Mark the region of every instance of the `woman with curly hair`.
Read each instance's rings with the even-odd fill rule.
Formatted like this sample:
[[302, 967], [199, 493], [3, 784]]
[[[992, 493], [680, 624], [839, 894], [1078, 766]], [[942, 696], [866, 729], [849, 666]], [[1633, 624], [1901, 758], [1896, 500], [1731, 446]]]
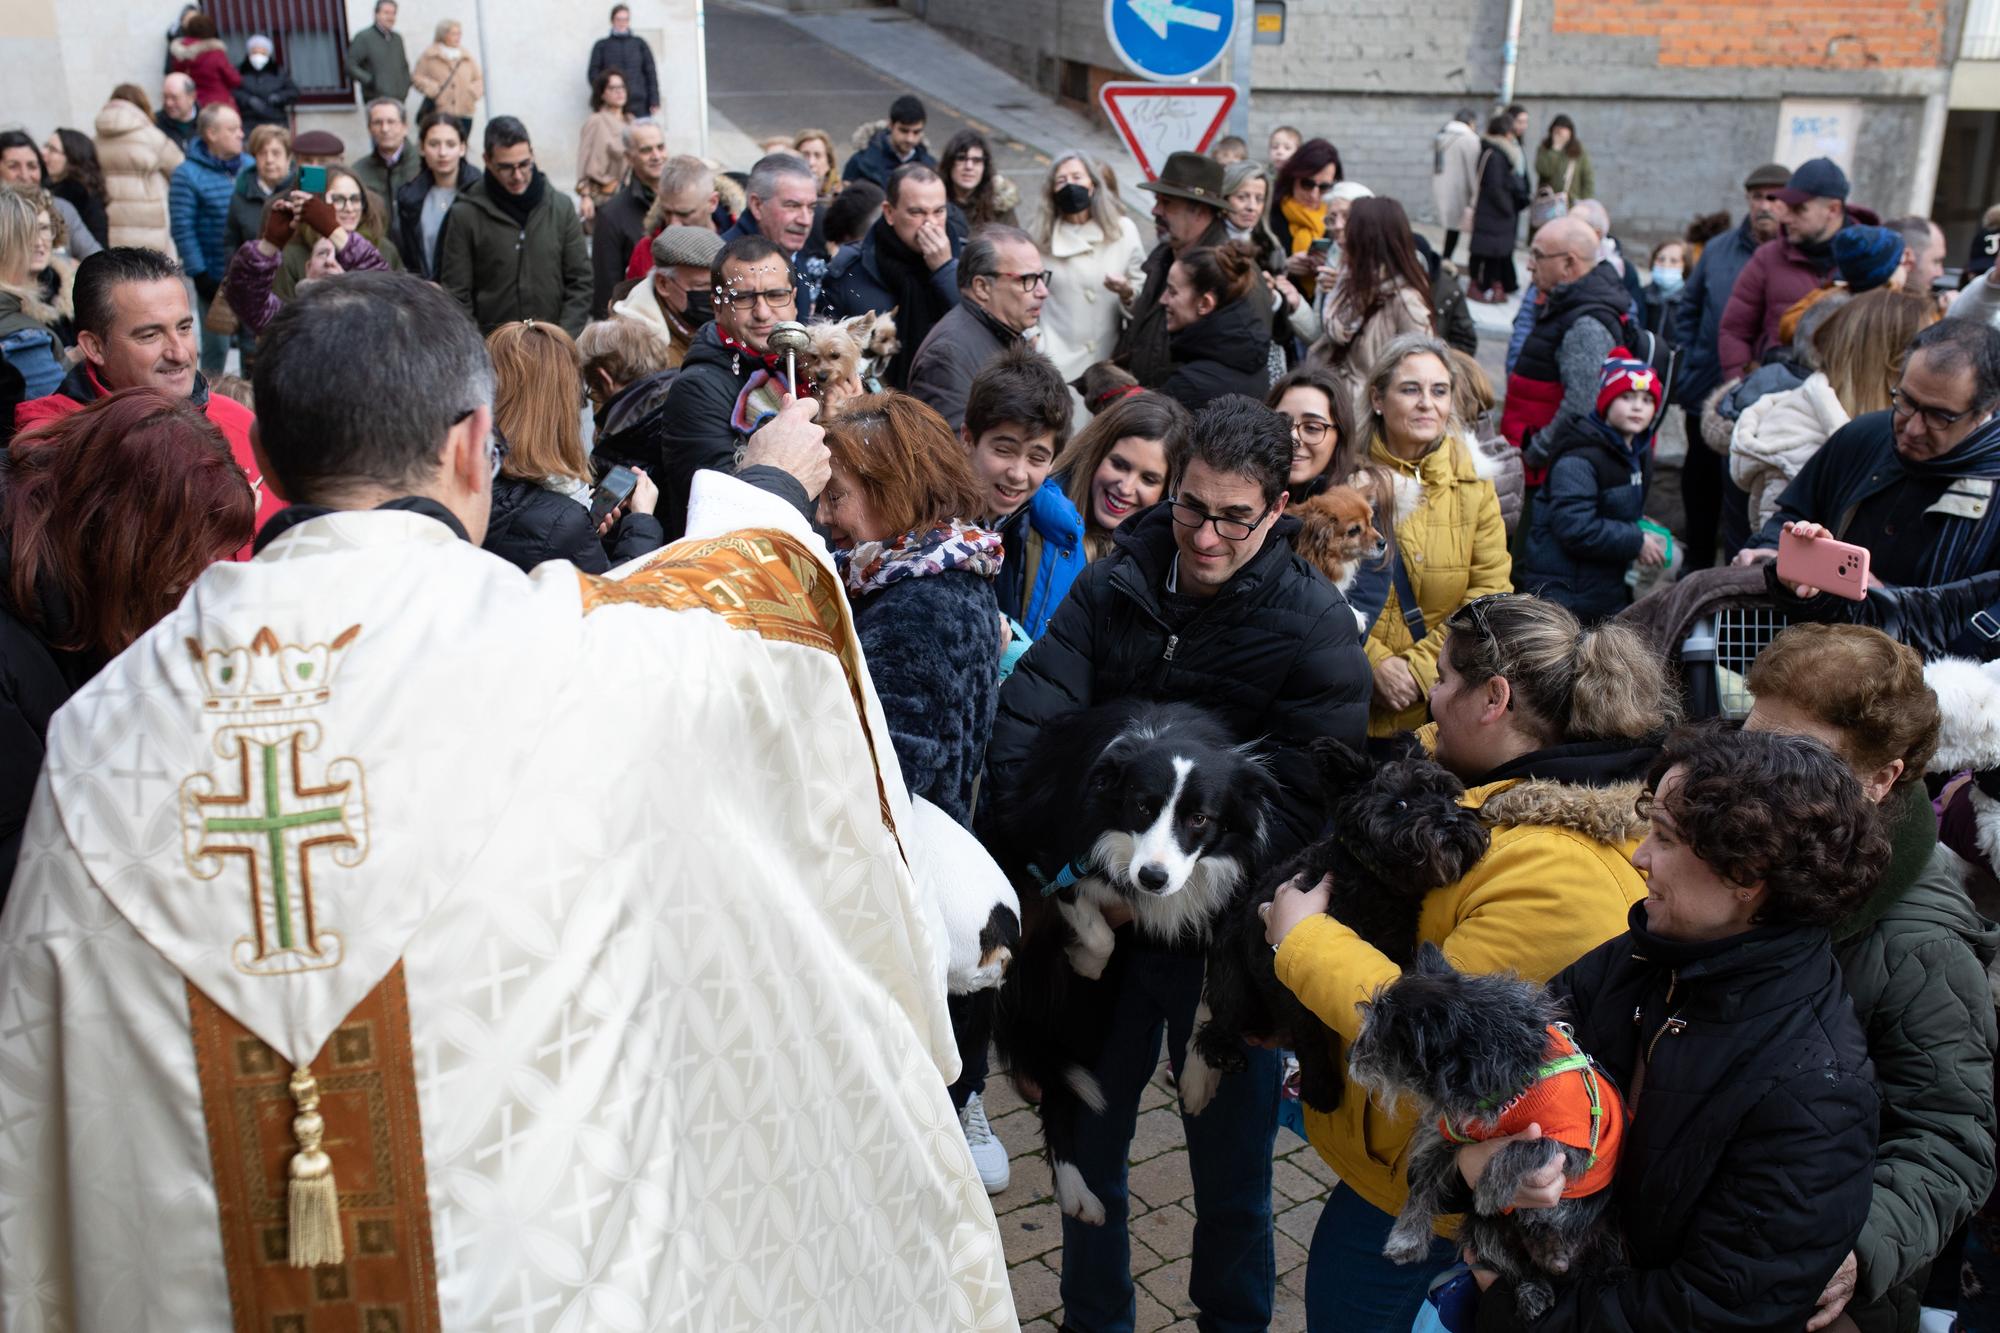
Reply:
[[1906, 1328], [1916, 1321], [1928, 1274], [1954, 1232], [1988, 1195], [1995, 1181], [1995, 1012], [1985, 970], [2000, 950], [2000, 931], [1977, 910], [1965, 890], [1965, 862], [1939, 843], [1939, 822], [1922, 779], [1939, 744], [1941, 711], [1918, 652], [1874, 629], [1855, 625], [1804, 624], [1785, 629], [1754, 661], [1746, 681], [1755, 699], [1746, 728], [1812, 736], [1839, 753], [1881, 810], [1892, 847], [1891, 859], [1863, 898], [1832, 926], [1833, 949], [1867, 1042], [1883, 1101], [1881, 1142], [1873, 1168], [1873, 1198], [1862, 1234], [1820, 1301], [1829, 1319], [1843, 1311], [1863, 1330]]
[[[1641, 807], [1651, 826], [1632, 863], [1647, 875], [1647, 898], [1632, 909], [1627, 932], [1584, 956], [1549, 983], [1573, 1015], [1576, 1042], [1624, 1092], [1631, 1113], [1606, 1215], [1623, 1233], [1630, 1268], [1603, 1278], [1566, 1284], [1535, 1330], [1804, 1329], [1871, 1214], [1879, 1108], [1864, 1032], [1851, 1007], [1829, 936], [1879, 882], [1891, 853], [1876, 807], [1844, 760], [1816, 740], [1767, 732], [1705, 730], [1676, 733], [1652, 769]], [[1480, 1328], [1512, 1327], [1518, 1319], [1513, 1292], [1474, 1266], [1482, 1287]], [[1474, 1187], [1495, 1152], [1541, 1135], [1534, 1127], [1459, 1150], [1459, 1173]], [[1567, 1183], [1554, 1160], [1518, 1189], [1516, 1208], [1551, 1207]]]

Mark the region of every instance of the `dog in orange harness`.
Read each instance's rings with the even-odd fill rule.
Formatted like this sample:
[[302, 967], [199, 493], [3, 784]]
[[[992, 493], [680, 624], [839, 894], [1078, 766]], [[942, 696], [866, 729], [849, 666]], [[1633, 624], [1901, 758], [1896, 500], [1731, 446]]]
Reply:
[[[1455, 971], [1435, 944], [1421, 947], [1408, 972], [1363, 1004], [1363, 1027], [1350, 1056], [1351, 1077], [1393, 1102], [1406, 1096], [1422, 1103], [1423, 1111], [1409, 1154], [1407, 1200], [1384, 1247], [1385, 1256], [1406, 1264], [1426, 1257], [1438, 1218], [1457, 1210], [1449, 1201], [1461, 1189], [1456, 1157], [1461, 1146], [1541, 1126], [1542, 1140], [1511, 1143], [1489, 1160], [1458, 1235], [1487, 1266], [1515, 1283], [1517, 1308], [1524, 1319], [1536, 1319], [1554, 1304], [1556, 1283], [1616, 1267], [1624, 1260], [1615, 1225], [1605, 1214], [1625, 1126], [1624, 1102], [1615, 1086], [1577, 1046], [1546, 988], [1511, 974], [1473, 975]], [[1548, 1166], [1551, 1149], [1560, 1153], [1567, 1185], [1556, 1207], [1515, 1211], [1511, 1204], [1522, 1179]]]

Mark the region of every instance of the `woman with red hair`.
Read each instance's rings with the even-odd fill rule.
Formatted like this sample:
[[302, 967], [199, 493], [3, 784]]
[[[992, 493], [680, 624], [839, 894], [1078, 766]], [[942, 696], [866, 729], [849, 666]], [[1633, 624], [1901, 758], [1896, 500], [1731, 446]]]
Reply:
[[0, 457], [0, 887], [10, 880], [30, 800], [41, 765], [47, 728], [53, 713], [105, 664], [171, 610], [206, 566], [249, 542], [254, 529], [255, 498], [219, 429], [187, 401], [137, 387], [111, 394], [16, 440]]

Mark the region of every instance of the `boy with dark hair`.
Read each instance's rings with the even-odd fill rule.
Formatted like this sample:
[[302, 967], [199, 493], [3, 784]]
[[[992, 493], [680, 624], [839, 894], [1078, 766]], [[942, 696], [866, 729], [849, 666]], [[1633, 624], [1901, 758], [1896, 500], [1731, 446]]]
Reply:
[[1067, 386], [1049, 358], [1017, 341], [998, 354], [971, 382], [961, 434], [987, 498], [985, 516], [995, 521], [1007, 548], [995, 589], [1003, 613], [1018, 622], [1030, 638], [1038, 637], [1087, 560], [1083, 544], [1084, 527], [1080, 514], [1048, 472], [1069, 439], [1073, 405]]
[[937, 163], [923, 143], [927, 112], [922, 100], [906, 93], [896, 98], [889, 109], [887, 126], [876, 131], [865, 147], [853, 154], [845, 165], [842, 175], [845, 181], [866, 180], [886, 189], [889, 175], [897, 168], [914, 162], [935, 168]]

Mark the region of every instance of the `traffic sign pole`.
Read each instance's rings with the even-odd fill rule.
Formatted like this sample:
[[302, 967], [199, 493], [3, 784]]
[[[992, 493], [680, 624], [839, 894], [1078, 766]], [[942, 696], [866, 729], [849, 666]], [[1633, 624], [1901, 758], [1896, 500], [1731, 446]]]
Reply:
[[[1254, 60], [1254, 0], [1236, 0], [1237, 9], [1230, 51], [1232, 80], [1236, 86], [1237, 96], [1228, 121], [1227, 132], [1249, 141], [1249, 112]], [[1251, 157], [1261, 156], [1253, 151]]]

